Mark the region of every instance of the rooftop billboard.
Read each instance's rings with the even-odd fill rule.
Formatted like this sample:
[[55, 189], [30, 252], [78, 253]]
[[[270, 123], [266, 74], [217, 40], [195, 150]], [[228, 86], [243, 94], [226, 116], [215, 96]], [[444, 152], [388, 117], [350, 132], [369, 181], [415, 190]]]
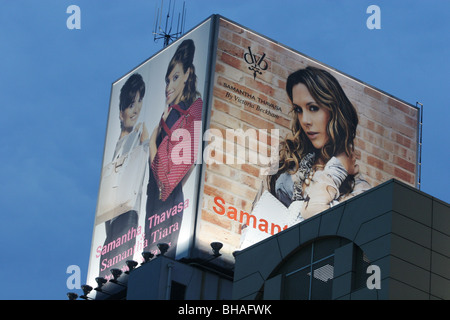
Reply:
[[202, 130], [202, 118], [206, 113], [205, 97], [209, 76], [208, 64], [211, 24], [210, 19], [194, 29], [177, 42], [158, 53], [112, 84], [111, 94], [102, 168], [87, 282], [95, 286], [95, 277], [111, 278], [111, 269], [127, 270], [126, 260], [143, 261], [142, 251], [157, 255], [160, 251], [158, 243], [170, 244], [166, 255], [178, 259], [188, 255], [195, 224], [200, 170], [197, 159], [201, 157]]
[[213, 15], [191, 31], [112, 84], [102, 171], [87, 282], [92, 284], [97, 276], [109, 278], [112, 267], [126, 270], [126, 260], [142, 261], [142, 252], [159, 253], [158, 243], [170, 244], [166, 255], [176, 259], [198, 260], [211, 255], [211, 242], [222, 242], [221, 255], [210, 262], [226, 268], [234, 263], [233, 253], [268, 237], [393, 178], [416, 187], [419, 129], [419, 109], [369, 85], [222, 17]]
[[209, 103], [208, 132], [204, 154], [204, 165], [196, 233], [196, 248], [201, 252], [210, 252], [210, 241], [223, 242], [221, 263], [234, 264], [233, 253], [346, 200], [386, 181], [394, 178], [416, 187], [417, 175], [419, 109], [363, 82], [222, 17], [218, 17], [214, 53], [214, 72], [211, 76], [212, 95]]

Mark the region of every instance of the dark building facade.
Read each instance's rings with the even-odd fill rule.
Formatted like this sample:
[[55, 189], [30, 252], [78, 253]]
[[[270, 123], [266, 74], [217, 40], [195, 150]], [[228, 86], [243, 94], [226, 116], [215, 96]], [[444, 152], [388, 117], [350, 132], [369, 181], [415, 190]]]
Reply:
[[87, 296], [92, 299], [163, 300], [355, 300], [450, 300], [450, 205], [418, 190], [395, 180], [391, 180], [359, 196], [353, 198], [235, 254], [235, 269], [221, 270], [207, 261], [178, 261], [162, 256], [157, 256], [128, 273], [121, 274], [116, 281], [110, 280]]
[[357, 197], [328, 210], [251, 247], [236, 254], [233, 290], [232, 299], [345, 299], [358, 300], [362, 299], [379, 300], [408, 299], [450, 299], [450, 205], [396, 180], [391, 180]]

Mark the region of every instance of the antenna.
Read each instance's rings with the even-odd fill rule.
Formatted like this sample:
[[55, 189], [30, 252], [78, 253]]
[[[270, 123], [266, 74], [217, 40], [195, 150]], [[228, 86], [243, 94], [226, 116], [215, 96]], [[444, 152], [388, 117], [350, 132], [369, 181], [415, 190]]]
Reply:
[[174, 0], [172, 6], [172, 0], [169, 0], [169, 6], [167, 12], [164, 28], [162, 26], [162, 22], [163, 18], [162, 14], [163, 10], [163, 0], [161, 0], [161, 8], [157, 8], [155, 14], [155, 26], [153, 32], [155, 42], [161, 39], [164, 39], [164, 47], [168, 46], [172, 42], [179, 38], [184, 32], [185, 19], [186, 13], [185, 2], [183, 2], [182, 11], [181, 13], [178, 13], [176, 31], [172, 32], [174, 20], [174, 13], [176, 4], [176, 0]]

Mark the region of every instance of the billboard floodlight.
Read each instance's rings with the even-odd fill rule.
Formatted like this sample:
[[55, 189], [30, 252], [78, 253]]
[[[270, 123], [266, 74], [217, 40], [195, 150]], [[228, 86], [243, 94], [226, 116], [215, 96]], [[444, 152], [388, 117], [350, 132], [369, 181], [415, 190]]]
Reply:
[[143, 264], [149, 261], [154, 257], [154, 254], [150, 252], [145, 251], [140, 254], [143, 256], [144, 260], [145, 261], [141, 263]]
[[122, 272], [120, 269], [114, 268], [115, 269], [111, 269], [110, 271], [113, 276], [113, 282], [116, 282], [119, 277], [121, 276]]
[[164, 255], [168, 250], [170, 246], [168, 245], [170, 244], [164, 243], [158, 243], [157, 246], [160, 251], [160, 254], [158, 255], [163, 255], [164, 257]]
[[221, 256], [220, 251], [223, 246], [224, 245], [220, 242], [213, 242], [209, 245], [211, 245], [213, 252], [214, 257], [218, 257]]
[[90, 300], [92, 299], [88, 297], [88, 295], [92, 290], [93, 288], [90, 286], [86, 284], [84, 285], [82, 285], [81, 288], [83, 291], [83, 295], [79, 297], [86, 300]]
[[67, 295], [70, 301], [71, 300], [75, 300], [79, 297], [78, 296], [76, 293], [72, 292], [68, 292]]
[[132, 260], [128, 260], [127, 259], [126, 264], [129, 269], [129, 270], [124, 273], [129, 274], [129, 272], [130, 272], [135, 269], [138, 264], [136, 261]]
[[95, 278], [96, 283], [97, 281], [98, 286], [97, 288], [99, 289], [108, 281], [104, 278], [102, 277], [99, 277]]

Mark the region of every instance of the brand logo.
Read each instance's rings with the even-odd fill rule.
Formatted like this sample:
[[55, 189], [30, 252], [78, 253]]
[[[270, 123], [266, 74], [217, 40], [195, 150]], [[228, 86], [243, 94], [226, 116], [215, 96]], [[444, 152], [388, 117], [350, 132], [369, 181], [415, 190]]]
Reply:
[[250, 47], [248, 47], [248, 51], [244, 55], [244, 59], [246, 63], [250, 65], [249, 68], [252, 72], [253, 70], [254, 79], [256, 79], [256, 75], [259, 74], [261, 75], [263, 70], [264, 71], [268, 68], [268, 64], [264, 59], [266, 55], [265, 53], [259, 58], [255, 55], [252, 52]]

